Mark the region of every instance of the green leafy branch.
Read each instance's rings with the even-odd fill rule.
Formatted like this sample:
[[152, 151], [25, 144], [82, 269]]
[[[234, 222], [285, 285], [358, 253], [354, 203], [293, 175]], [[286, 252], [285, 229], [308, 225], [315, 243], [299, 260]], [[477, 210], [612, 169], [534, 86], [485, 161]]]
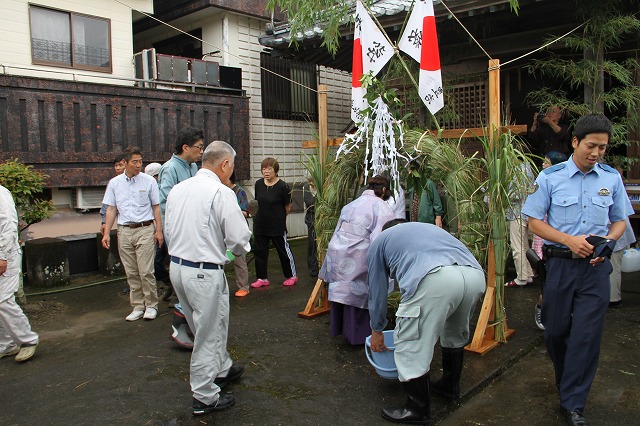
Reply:
[[7, 188], [12, 194], [14, 199], [19, 216], [19, 231], [21, 232], [33, 224], [41, 221], [50, 217], [55, 209], [51, 201], [41, 199], [39, 196], [45, 187], [45, 182], [48, 176], [33, 169], [33, 166], [24, 164], [15, 159], [0, 164], [0, 184]]

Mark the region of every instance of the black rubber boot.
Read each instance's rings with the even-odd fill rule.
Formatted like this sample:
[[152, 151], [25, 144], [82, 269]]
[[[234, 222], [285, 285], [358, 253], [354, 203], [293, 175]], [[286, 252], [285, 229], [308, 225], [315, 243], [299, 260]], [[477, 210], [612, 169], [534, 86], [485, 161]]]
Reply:
[[387, 420], [398, 423], [430, 425], [430, 404], [429, 381], [428, 373], [418, 378], [413, 379], [406, 382], [402, 382], [403, 388], [407, 396], [407, 400], [404, 406], [400, 407], [387, 407], [382, 410], [382, 417]]
[[165, 301], [169, 301], [173, 295], [174, 293], [172, 285], [170, 281], [164, 281], [163, 284], [164, 282], [166, 288], [165, 292], [162, 297], [162, 300]]
[[193, 342], [191, 338], [192, 334], [186, 319], [183, 314], [176, 309], [174, 309], [174, 312], [172, 324], [172, 333], [170, 337], [173, 340], [181, 347], [188, 349], [193, 349]]
[[440, 380], [431, 383], [431, 388], [434, 394], [438, 395], [450, 400], [454, 400], [460, 398], [460, 379], [463, 366], [464, 347], [456, 348], [446, 348], [442, 347], [442, 357], [443, 375]]

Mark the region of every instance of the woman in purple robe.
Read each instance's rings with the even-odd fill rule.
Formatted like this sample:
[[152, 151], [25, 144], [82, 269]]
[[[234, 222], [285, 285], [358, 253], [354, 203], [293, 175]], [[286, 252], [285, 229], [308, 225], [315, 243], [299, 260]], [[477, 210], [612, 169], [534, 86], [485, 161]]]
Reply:
[[368, 296], [367, 275], [367, 255], [370, 244], [381, 232], [383, 226], [386, 222], [395, 218], [394, 212], [386, 202], [390, 195], [388, 180], [381, 176], [376, 176], [368, 180], [368, 186], [361, 196], [343, 207], [318, 277], [329, 283], [330, 319], [330, 332], [332, 336], [343, 335], [347, 342], [353, 345], [362, 345], [370, 332], [370, 320], [367, 303]]

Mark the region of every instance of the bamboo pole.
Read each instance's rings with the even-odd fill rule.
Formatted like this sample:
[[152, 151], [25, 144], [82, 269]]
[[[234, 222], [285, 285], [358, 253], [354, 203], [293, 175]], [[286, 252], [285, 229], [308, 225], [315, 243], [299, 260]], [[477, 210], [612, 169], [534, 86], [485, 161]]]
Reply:
[[[396, 44], [393, 43], [375, 15], [367, 4], [363, 2], [363, 5], [367, 11], [370, 16], [373, 20], [389, 43], [394, 47], [394, 55], [398, 58], [400, 62], [413, 84], [417, 92], [419, 92], [419, 85], [416, 81], [403, 57], [402, 56]], [[413, 3], [405, 18], [400, 34], [402, 34], [407, 23], [414, 5]], [[440, 131], [441, 129], [437, 120], [434, 114], [427, 108], [427, 110], [432, 117], [437, 130]]]
[[324, 163], [326, 158], [327, 150], [328, 127], [327, 106], [327, 85], [321, 83], [318, 87], [318, 137], [319, 135], [318, 151], [321, 167], [325, 167]]

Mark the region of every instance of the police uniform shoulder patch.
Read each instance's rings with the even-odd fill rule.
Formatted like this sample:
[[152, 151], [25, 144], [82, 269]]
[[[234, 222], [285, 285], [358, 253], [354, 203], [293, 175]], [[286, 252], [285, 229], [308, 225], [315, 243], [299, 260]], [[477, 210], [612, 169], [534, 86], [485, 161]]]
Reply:
[[529, 191], [528, 190], [529, 195], [534, 193], [539, 189], [539, 185], [537, 181], [530, 186]]
[[606, 164], [599, 164], [602, 169], [610, 173], [614, 173], [618, 174], [618, 171], [614, 168]]
[[565, 168], [565, 163], [563, 162], [564, 163], [559, 163], [550, 167], [547, 168], [542, 171], [544, 173], [547, 175], [556, 172]]

